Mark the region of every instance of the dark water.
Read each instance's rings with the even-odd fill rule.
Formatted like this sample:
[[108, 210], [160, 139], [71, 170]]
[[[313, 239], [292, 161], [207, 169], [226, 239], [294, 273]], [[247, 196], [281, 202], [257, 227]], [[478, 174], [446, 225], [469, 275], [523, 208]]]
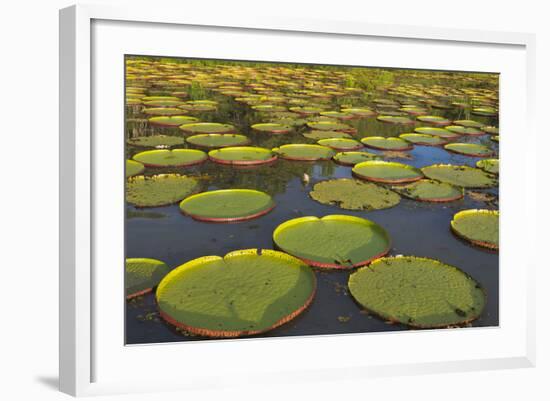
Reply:
[[[394, 208], [376, 211], [348, 211], [314, 202], [307, 194], [318, 180], [339, 177], [351, 177], [351, 167], [340, 166], [330, 161], [310, 163], [279, 160], [273, 165], [247, 169], [227, 167], [208, 162], [200, 166], [182, 169], [147, 169], [145, 173], [174, 172], [200, 176], [204, 191], [222, 188], [247, 188], [261, 190], [273, 196], [277, 206], [271, 213], [253, 220], [228, 224], [218, 224], [198, 222], [181, 214], [177, 205], [139, 210], [127, 204], [126, 237], [126, 256], [157, 258], [174, 268], [192, 259], [207, 255], [223, 255], [233, 250], [252, 248], [273, 248], [272, 232], [280, 223], [296, 217], [309, 215], [348, 214], [368, 218], [383, 226], [391, 236], [393, 246], [389, 255], [413, 255], [434, 258], [458, 267], [478, 281], [487, 292], [487, 304], [482, 316], [471, 324], [476, 327], [498, 325], [499, 274], [498, 269], [498, 254], [475, 248], [457, 239], [449, 230], [450, 221], [456, 211], [472, 208], [484, 208], [495, 209], [497, 205], [473, 200], [468, 196], [459, 201], [441, 204], [422, 203], [404, 199]], [[406, 326], [389, 324], [375, 317], [363, 313], [347, 292], [347, 282], [350, 272], [334, 271], [317, 271], [318, 291], [311, 306], [294, 320], [262, 336], [263, 337], [407, 330]], [[126, 303], [126, 344], [156, 343], [204, 339], [180, 332], [162, 321], [158, 316], [153, 295], [149, 294]], [[258, 134], [250, 131], [249, 125], [262, 121], [262, 116], [224, 96], [211, 95], [221, 103], [218, 112], [198, 114], [200, 120], [231, 123], [252, 139], [254, 145], [270, 148], [287, 143], [316, 143], [299, 134], [283, 135]], [[456, 155], [437, 147], [416, 146], [408, 153], [413, 159], [390, 159], [420, 167], [436, 163], [466, 164], [474, 167], [479, 158]], [[358, 129], [357, 139], [370, 135], [393, 136], [406, 132], [412, 132], [413, 128], [377, 122], [374, 117], [360, 120], [345, 121]], [[127, 126], [127, 136], [140, 136], [155, 133], [182, 135], [179, 129], [153, 128], [142, 123], [129, 122]], [[450, 110], [433, 110], [429, 113], [454, 119], [471, 118], [460, 109]], [[461, 142], [482, 143], [498, 151], [498, 146], [486, 135], [479, 137], [462, 137]], [[138, 110], [129, 108], [127, 118], [146, 118]], [[493, 125], [498, 122], [492, 119], [476, 116], [472, 119]], [[127, 153], [128, 158], [143, 149], [129, 147]], [[307, 185], [301, 180], [305, 172], [312, 178]], [[498, 188], [486, 191], [498, 196]]]

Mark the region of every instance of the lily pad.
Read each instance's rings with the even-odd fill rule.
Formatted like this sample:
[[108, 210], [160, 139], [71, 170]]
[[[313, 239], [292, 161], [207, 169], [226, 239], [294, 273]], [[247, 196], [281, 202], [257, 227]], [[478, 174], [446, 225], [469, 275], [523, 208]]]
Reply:
[[356, 118], [356, 116], [350, 113], [349, 113], [342, 111], [324, 111], [319, 114], [322, 116], [338, 119], [344, 120], [348, 119], [352, 119]]
[[277, 247], [288, 253], [301, 259], [312, 266], [323, 268], [347, 269], [363, 265], [388, 253], [390, 249], [390, 238], [386, 231], [379, 225], [369, 220], [358, 217], [345, 215], [329, 215], [321, 218], [309, 216], [292, 219], [280, 224], [273, 233], [273, 239]]
[[127, 258], [125, 264], [125, 288], [126, 298], [129, 299], [143, 295], [152, 291], [153, 288], [157, 286], [164, 276], [169, 273], [170, 269], [164, 262], [155, 259], [143, 258]]
[[484, 124], [480, 122], [472, 120], [457, 120], [453, 121], [454, 124], [466, 127], [475, 128], [480, 128], [484, 126]]
[[231, 165], [259, 165], [273, 162], [277, 159], [277, 155], [269, 149], [258, 147], [241, 146], [237, 147], [227, 147], [220, 149], [210, 151], [208, 155], [211, 160], [217, 163]]
[[277, 105], [262, 104], [258, 105], [252, 106], [252, 109], [257, 111], [266, 112], [279, 112], [286, 111], [286, 108], [283, 106]]
[[493, 151], [489, 148], [483, 145], [478, 144], [466, 143], [451, 143], [444, 146], [445, 149], [452, 152], [468, 156], [479, 157], [488, 157], [492, 155]]
[[485, 160], [480, 160], [476, 162], [476, 166], [489, 173], [494, 174], [499, 174], [499, 160], [497, 159], [483, 159]]
[[429, 135], [436, 136], [447, 139], [454, 139], [459, 137], [460, 135], [442, 128], [432, 127], [419, 127], [414, 130], [417, 133]]
[[377, 120], [382, 122], [394, 124], [409, 125], [413, 125], [415, 122], [407, 117], [403, 116], [383, 115], [377, 116]]
[[317, 140], [333, 138], [351, 138], [351, 135], [348, 134], [343, 132], [337, 131], [327, 131], [317, 130], [313, 130], [308, 132], [303, 133], [303, 136], [307, 138]]
[[365, 152], [351, 151], [353, 152], [340, 152], [333, 156], [333, 160], [337, 163], [343, 165], [353, 166], [358, 163], [370, 160], [377, 160], [381, 158], [379, 155], [373, 153]]
[[176, 149], [172, 150], [162, 149], [157, 150], [152, 150], [141, 152], [133, 156], [133, 159], [144, 164], [146, 167], [182, 167], [195, 165], [206, 161], [207, 155], [203, 151], [191, 149]]
[[198, 120], [197, 118], [189, 116], [184, 116], [170, 115], [168, 116], [158, 116], [149, 118], [148, 120], [150, 124], [158, 126], [171, 127], [176, 127], [181, 125], [189, 123], [197, 122]]
[[162, 280], [157, 289], [156, 297], [162, 318], [171, 324], [194, 334], [212, 337], [238, 337], [263, 333], [289, 322], [307, 308], [312, 301], [316, 290], [316, 278], [310, 267], [298, 259], [284, 253], [266, 249], [248, 249], [230, 252], [223, 257], [215, 256], [205, 256], [190, 261], [174, 269]]
[[436, 125], [447, 126], [451, 124], [451, 121], [443, 117], [437, 116], [429, 116], [424, 115], [426, 116], [418, 116], [416, 117], [418, 121], [430, 123]]
[[374, 111], [370, 109], [366, 108], [342, 108], [341, 110], [342, 112], [351, 114], [358, 117], [369, 117], [377, 115], [378, 114]]
[[353, 139], [345, 138], [328, 138], [326, 139], [322, 139], [317, 142], [318, 144], [323, 146], [327, 146], [333, 149], [341, 151], [352, 150], [363, 148], [363, 145], [359, 142]]
[[298, 106], [294, 106], [296, 107], [290, 107], [289, 109], [290, 111], [295, 112], [302, 115], [310, 115], [319, 114], [323, 109], [316, 107], [311, 107], [303, 106], [305, 107]]
[[198, 181], [193, 178], [176, 174], [163, 174], [149, 177], [139, 176], [129, 178], [126, 187], [126, 198], [127, 202], [137, 207], [154, 207], [170, 205], [178, 202], [198, 190], [199, 186]]
[[367, 147], [375, 149], [384, 150], [390, 150], [401, 151], [410, 150], [414, 147], [410, 143], [400, 138], [390, 137], [370, 136], [372, 137], [366, 137], [361, 139], [361, 142]]
[[354, 299], [367, 310], [386, 320], [420, 328], [432, 328], [462, 325], [477, 319], [483, 311], [486, 301], [485, 293], [476, 281], [454, 266], [448, 265], [433, 259], [410, 256], [380, 258], [366, 267], [360, 269], [350, 275], [348, 286]]
[[374, 160], [375, 161], [368, 161], [357, 164], [352, 168], [352, 172], [357, 177], [371, 181], [385, 183], [406, 183], [416, 181], [423, 178], [422, 172], [416, 168], [405, 164], [394, 162], [390, 162]]
[[312, 122], [308, 122], [307, 125], [310, 128], [314, 130], [331, 131], [355, 132], [354, 128], [346, 124], [330, 121], [314, 121]]
[[185, 143], [185, 139], [181, 137], [174, 136], [158, 135], [151, 135], [153, 136], [136, 137], [128, 139], [127, 143], [134, 146], [145, 147], [151, 147], [164, 146], [169, 147], [174, 146], [181, 145]]
[[194, 135], [187, 138], [187, 142], [193, 145], [208, 148], [218, 148], [232, 146], [238, 146], [247, 145], [250, 141], [246, 136], [238, 134], [197, 134], [199, 135]]
[[494, 126], [485, 126], [481, 127], [481, 130], [492, 135], [498, 135], [499, 133], [499, 128]]
[[171, 99], [166, 100], [162, 100], [146, 101], [142, 104], [148, 107], [176, 107], [184, 103], [180, 100], [181, 99], [175, 98], [178, 100], [169, 100]]
[[499, 212], [495, 210], [485, 210], [472, 209], [461, 211], [455, 214], [451, 223], [451, 230], [459, 237], [475, 245], [486, 248], [497, 250], [499, 246]]
[[498, 112], [495, 108], [491, 107], [478, 107], [472, 109], [471, 113], [475, 115], [486, 116], [497, 116]]
[[289, 125], [285, 125], [276, 123], [258, 123], [260, 124], [255, 124], [251, 126], [251, 128], [257, 131], [263, 132], [267, 132], [275, 134], [285, 134], [291, 132], [293, 128]]
[[464, 192], [462, 188], [446, 183], [428, 179], [424, 179], [402, 186], [391, 188], [396, 192], [410, 199], [429, 202], [448, 202], [458, 200], [463, 198]]
[[496, 136], [492, 136], [490, 139], [495, 142], [499, 142], [499, 135], [494, 135]]
[[175, 115], [179, 115], [183, 112], [181, 111], [183, 110], [176, 108], [154, 107], [156, 108], [145, 108], [141, 111], [145, 114], [151, 115], [168, 116]]
[[466, 127], [458, 125], [453, 125], [451, 126], [446, 126], [445, 129], [452, 132], [460, 135], [477, 136], [483, 135], [486, 133], [474, 127]]
[[411, 133], [400, 134], [398, 137], [411, 143], [418, 145], [431, 146], [440, 146], [448, 143], [444, 138], [432, 135], [425, 134]]
[[323, 204], [331, 205], [335, 205], [342, 209], [353, 210], [374, 210], [390, 208], [396, 205], [400, 202], [400, 196], [394, 192], [372, 183], [364, 182], [353, 179], [344, 178], [322, 181], [315, 184], [310, 194], [313, 199]]
[[487, 188], [495, 186], [498, 182], [493, 175], [487, 173], [479, 169], [461, 165], [441, 164], [437, 164], [421, 168], [421, 170], [424, 174], [428, 178], [448, 183], [454, 185], [466, 188]]
[[198, 123], [184, 124], [178, 127], [185, 132], [196, 134], [201, 133], [231, 133], [235, 132], [235, 127], [229, 124], [211, 123], [204, 122], [202, 123]]
[[276, 206], [270, 195], [263, 192], [247, 189], [226, 189], [205, 192], [190, 196], [184, 199], [179, 205], [181, 212], [199, 221], [220, 222], [229, 222], [247, 220], [259, 217], [268, 213]]
[[280, 158], [291, 160], [305, 161], [328, 160], [336, 153], [330, 148], [325, 146], [312, 144], [287, 144], [273, 149], [273, 152], [277, 153]]
[[126, 160], [126, 165], [125, 172], [126, 178], [134, 176], [140, 174], [144, 171], [145, 167], [142, 163], [132, 160]]

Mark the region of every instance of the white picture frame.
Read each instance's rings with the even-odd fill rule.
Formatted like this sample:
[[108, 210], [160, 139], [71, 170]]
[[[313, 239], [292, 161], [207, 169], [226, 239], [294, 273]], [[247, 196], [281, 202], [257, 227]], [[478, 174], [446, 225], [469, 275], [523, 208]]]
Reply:
[[[115, 8], [107, 6], [79, 5], [60, 10], [60, 345], [60, 390], [74, 396], [149, 391], [194, 389], [244, 384], [251, 380], [274, 384], [295, 380], [298, 371], [300, 380], [315, 380], [348, 376], [360, 378], [385, 375], [529, 367], [535, 364], [534, 312], [534, 253], [519, 255], [505, 245], [520, 240], [511, 228], [525, 221], [534, 228], [536, 209], [526, 203], [528, 191], [514, 191], [517, 184], [525, 188], [535, 179], [524, 168], [512, 169], [505, 156], [515, 150], [515, 160], [525, 164], [525, 154], [515, 146], [512, 137], [506, 138], [506, 131], [521, 129], [525, 138], [536, 140], [532, 127], [534, 104], [534, 34], [492, 32], [392, 25], [375, 25], [362, 22], [282, 19], [247, 16], [229, 20], [215, 12], [206, 16], [182, 15], [176, 10], [149, 8]], [[438, 330], [408, 333], [370, 334], [370, 342], [388, 341], [395, 347], [430, 345], [435, 354], [422, 360], [414, 351], [404, 357], [387, 356], [387, 360], [372, 353], [372, 361], [354, 360], [352, 356], [318, 360], [313, 357], [315, 348], [321, 346], [333, 349], [362, 341], [363, 335], [329, 336], [305, 338], [217, 341], [184, 345], [151, 345], [144, 347], [125, 347], [116, 335], [106, 332], [105, 302], [99, 302], [93, 295], [108, 277], [94, 270], [98, 262], [118, 254], [115, 246], [112, 253], [99, 251], [102, 239], [97, 237], [99, 231], [114, 238], [120, 231], [107, 232], [101, 218], [110, 199], [102, 195], [113, 188], [113, 204], [121, 195], [122, 188], [104, 186], [103, 176], [122, 174], [118, 166], [107, 172], [98, 163], [98, 154], [104, 160], [116, 160], [120, 148], [106, 149], [102, 138], [94, 134], [101, 126], [102, 110], [97, 103], [108, 86], [94, 87], [97, 83], [117, 79], [103, 73], [102, 62], [130, 51], [119, 44], [145, 29], [149, 29], [148, 38], [166, 34], [165, 29], [193, 30], [193, 35], [204, 36], [204, 43], [210, 45], [216, 32], [239, 36], [244, 40], [256, 34], [276, 43], [277, 37], [291, 39], [353, 41], [354, 46], [365, 40], [436, 46], [443, 52], [445, 47], [454, 46], [452, 52], [475, 50], [491, 64], [487, 70], [502, 73], [507, 80], [503, 97], [501, 186], [503, 215], [501, 236], [503, 268], [501, 281], [503, 314], [500, 327], [474, 330], [446, 331], [446, 341], [480, 343], [486, 340], [487, 347], [465, 352], [459, 345], [455, 354], [438, 353]], [[184, 351], [193, 366], [184, 380], [169, 375], [154, 377], [147, 381], [121, 370], [125, 365], [130, 368], [137, 360], [169, 361], [170, 355]], [[276, 360], [277, 354], [286, 353], [312, 357], [309, 362], [293, 361], [292, 368], [286, 369], [283, 360]], [[520, 260], [522, 272], [510, 287], [507, 263]], [[278, 61], [278, 56], [244, 51], [233, 58], [246, 57]], [[199, 359], [199, 355], [211, 361], [222, 354], [219, 370], [210, 370]], [[235, 374], [247, 372], [246, 378], [239, 381], [224, 364], [232, 359], [242, 360], [234, 366]], [[252, 365], [257, 354], [272, 356], [271, 366]], [[211, 57], [230, 56], [235, 50], [227, 44]], [[120, 296], [115, 285], [105, 286], [105, 298]], [[453, 68], [452, 59], [438, 63], [440, 69]], [[166, 46], [156, 54], [178, 56]], [[505, 114], [512, 106], [521, 108], [512, 118]], [[412, 63], [403, 67], [429, 68], [430, 64]], [[469, 71], [479, 64], [456, 65]], [[509, 319], [506, 315], [513, 306], [516, 320]], [[114, 84], [114, 105], [121, 95]], [[153, 51], [144, 40], [140, 51]], [[123, 80], [121, 63], [116, 73]], [[121, 32], [131, 30], [132, 34], [125, 37]], [[503, 67], [494, 69], [498, 59]], [[529, 249], [535, 245], [522, 242]], [[105, 37], [110, 38], [108, 51]], [[334, 63], [350, 64], [337, 59]], [[509, 99], [512, 91], [517, 99]], [[107, 55], [99, 54], [105, 48]]]

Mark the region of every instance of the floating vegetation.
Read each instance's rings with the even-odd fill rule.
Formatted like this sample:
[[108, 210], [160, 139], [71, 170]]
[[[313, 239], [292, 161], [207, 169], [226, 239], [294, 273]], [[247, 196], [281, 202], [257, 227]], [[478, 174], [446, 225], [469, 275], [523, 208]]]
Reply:
[[153, 288], [157, 286], [162, 279], [170, 270], [168, 266], [163, 262], [155, 259], [143, 258], [127, 258], [125, 264], [125, 288], [126, 298], [129, 299], [137, 297], [145, 294], [151, 292]]
[[361, 162], [372, 160], [376, 160], [381, 159], [379, 155], [373, 153], [365, 152], [352, 151], [350, 152], [339, 152], [333, 156], [333, 160], [337, 163], [342, 165], [353, 166]]
[[375, 149], [384, 150], [393, 150], [400, 151], [411, 150], [413, 147], [410, 142], [400, 138], [390, 137], [370, 136], [372, 137], [366, 137], [361, 139], [361, 142], [367, 147]]
[[436, 136], [447, 139], [454, 139], [459, 137], [460, 135], [442, 128], [432, 127], [419, 127], [414, 130], [417, 133], [429, 135]]
[[289, 160], [306, 161], [329, 160], [334, 156], [335, 152], [330, 148], [322, 145], [306, 144], [286, 144], [272, 150], [281, 158]]
[[482, 129], [481, 130], [489, 134], [494, 135], [498, 135], [499, 133], [499, 128], [494, 126], [484, 126], [480, 128]]
[[174, 174], [161, 174], [148, 177], [142, 176], [136, 176], [128, 179], [126, 186], [126, 201], [131, 204], [137, 207], [154, 207], [171, 205], [180, 201], [198, 190], [199, 186], [198, 181], [191, 177]]
[[443, 182], [427, 179], [423, 179], [403, 186], [397, 186], [391, 189], [403, 196], [417, 201], [434, 202], [448, 202], [458, 200], [463, 198], [464, 192], [462, 188]]
[[381, 115], [377, 117], [377, 120], [382, 122], [394, 124], [407, 125], [414, 125], [414, 121], [408, 118], [409, 117], [399, 116], [385, 115]]
[[419, 121], [442, 126], [446, 126], [451, 124], [451, 121], [445, 118], [439, 116], [435, 116], [425, 115], [423, 116], [418, 116], [416, 117]]
[[325, 121], [321, 120], [323, 121], [318, 121], [308, 122], [307, 125], [310, 128], [314, 130], [331, 131], [341, 131], [351, 133], [355, 132], [354, 128], [346, 124], [335, 122], [329, 121]]
[[264, 215], [268, 213], [276, 206], [270, 195], [263, 192], [249, 189], [225, 189], [205, 192], [190, 196], [184, 199], [180, 204], [180, 210], [186, 215], [190, 216], [196, 220], [214, 222], [232, 222], [253, 219]]
[[413, 133], [406, 133], [399, 135], [399, 138], [416, 145], [433, 146], [441, 146], [449, 142], [442, 137], [432, 135]]
[[279, 112], [286, 111], [286, 108], [283, 106], [277, 105], [262, 104], [253, 106], [252, 105], [252, 109], [256, 111], [267, 112]]
[[145, 167], [142, 163], [132, 160], [126, 160], [125, 168], [125, 172], [126, 178], [130, 177], [135, 176], [142, 173], [144, 171]]
[[153, 107], [155, 108], [145, 108], [141, 111], [145, 114], [151, 115], [168, 116], [177, 115], [181, 115], [182, 111], [181, 109], [175, 108], [157, 107]]
[[472, 109], [471, 113], [475, 115], [486, 116], [495, 116], [499, 113], [498, 112], [495, 108], [491, 107], [477, 107]]
[[208, 153], [209, 159], [217, 163], [238, 166], [257, 165], [271, 163], [277, 160], [277, 155], [272, 150], [260, 147], [242, 146], [237, 147], [227, 147], [220, 149], [213, 150]]
[[390, 208], [396, 205], [400, 202], [400, 196], [392, 191], [372, 183], [359, 181], [354, 179], [343, 178], [338, 179], [322, 181], [314, 185], [313, 190], [309, 193], [313, 199], [324, 204], [337, 206], [342, 209], [353, 210], [374, 210]]
[[465, 188], [488, 188], [497, 185], [497, 181], [494, 176], [479, 169], [461, 165], [441, 164], [437, 164], [421, 168], [421, 170], [424, 175], [429, 178]]
[[476, 162], [476, 166], [489, 173], [494, 174], [499, 174], [499, 160], [497, 159], [483, 159], [485, 160], [480, 160]]
[[499, 212], [495, 210], [487, 210], [472, 209], [461, 211], [455, 214], [451, 223], [451, 230], [459, 237], [475, 245], [486, 248], [497, 250], [499, 246]]
[[322, 116], [343, 120], [347, 120], [356, 118], [357, 116], [350, 113], [345, 112], [341, 111], [326, 111], [324, 112], [320, 112], [321, 117]]
[[488, 157], [492, 155], [493, 151], [489, 148], [483, 145], [478, 144], [466, 143], [451, 143], [444, 146], [445, 149], [452, 152], [468, 156], [481, 157]]
[[366, 108], [342, 108], [341, 110], [342, 112], [350, 114], [354, 116], [362, 118], [367, 117], [376, 116], [377, 114], [376, 112], [370, 109]]
[[446, 126], [445, 129], [454, 133], [461, 135], [478, 136], [483, 135], [486, 133], [474, 127], [468, 127], [457, 125], [452, 125], [450, 126]]
[[499, 142], [499, 135], [494, 135], [496, 136], [492, 136], [491, 139], [491, 140], [495, 142]]
[[453, 121], [454, 124], [466, 127], [475, 128], [480, 128], [484, 126], [484, 124], [480, 122], [472, 120], [457, 120]]
[[363, 148], [363, 145], [359, 142], [353, 139], [343, 138], [329, 138], [325, 139], [322, 139], [317, 142], [319, 145], [326, 146], [339, 151], [355, 150]]
[[169, 147], [181, 145], [185, 144], [185, 139], [182, 137], [162, 135], [152, 135], [150, 136], [136, 137], [128, 139], [127, 143], [134, 146], [145, 147]]
[[343, 132], [337, 131], [327, 131], [317, 130], [313, 130], [308, 132], [303, 133], [303, 136], [309, 139], [317, 140], [335, 138], [351, 138], [351, 135], [348, 134]]
[[353, 298], [368, 311], [392, 323], [399, 323], [418, 328], [433, 328], [454, 326], [467, 324], [480, 316], [485, 306], [486, 298], [484, 291], [477, 282], [456, 267], [431, 259], [412, 256], [401, 256], [377, 259], [367, 267], [363, 267], [351, 274], [348, 285]]
[[196, 122], [199, 120], [194, 117], [188, 116], [168, 115], [163, 116], [159, 116], [148, 118], [148, 122], [153, 125], [165, 127], [176, 127], [185, 124]]
[[285, 134], [290, 132], [293, 130], [292, 126], [275, 123], [258, 123], [260, 124], [255, 124], [250, 127], [256, 131], [265, 132], [276, 134]]
[[390, 250], [390, 238], [386, 231], [380, 226], [369, 220], [358, 217], [345, 215], [329, 215], [321, 218], [313, 216], [302, 217], [286, 221], [278, 226], [273, 233], [273, 239], [277, 247], [288, 253], [301, 259], [309, 265], [322, 268], [347, 269], [364, 265], [375, 259], [384, 255]]
[[190, 149], [175, 149], [171, 150], [165, 149], [160, 149], [158, 150], [152, 150], [141, 152], [133, 156], [133, 159], [143, 164], [148, 167], [183, 167], [195, 165], [202, 163], [207, 160], [207, 155], [203, 151]]
[[391, 183], [395, 184], [400, 183], [406, 183], [420, 180], [423, 176], [422, 172], [416, 168], [402, 163], [382, 161], [375, 160], [373, 161], [366, 161], [355, 165], [352, 169], [354, 175], [360, 178], [375, 182], [386, 183]]
[[175, 326], [195, 334], [212, 337], [238, 337], [263, 333], [289, 322], [307, 308], [313, 299], [316, 289], [315, 275], [307, 265], [298, 259], [284, 253], [266, 249], [247, 249], [230, 252], [223, 257], [215, 256], [206, 256], [192, 260], [171, 271], [159, 284], [156, 294], [157, 302], [163, 319]]
[[311, 107], [303, 106], [305, 107], [298, 106], [294, 106], [296, 107], [290, 107], [289, 110], [296, 113], [303, 115], [312, 115], [319, 114], [323, 109], [321, 108], [315, 107]]
[[204, 123], [198, 123], [184, 124], [178, 127], [183, 131], [189, 133], [195, 134], [204, 133], [231, 133], [235, 132], [235, 127], [229, 124], [213, 123], [208, 123], [202, 122]]
[[217, 148], [233, 146], [238, 146], [247, 145], [250, 141], [246, 136], [238, 134], [197, 134], [199, 135], [194, 135], [187, 138], [187, 143], [197, 146], [207, 148]]

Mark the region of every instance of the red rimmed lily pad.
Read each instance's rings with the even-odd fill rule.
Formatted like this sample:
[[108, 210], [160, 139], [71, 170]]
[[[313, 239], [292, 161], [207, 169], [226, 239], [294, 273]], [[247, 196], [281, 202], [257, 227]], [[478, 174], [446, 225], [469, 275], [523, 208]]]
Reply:
[[392, 183], [396, 184], [417, 181], [423, 178], [422, 172], [416, 168], [402, 163], [375, 160], [371, 161], [368, 161], [357, 164], [353, 167], [352, 172], [354, 175], [360, 178], [375, 182], [386, 183]]
[[358, 149], [363, 148], [363, 145], [359, 142], [353, 139], [345, 138], [329, 138], [323, 139], [317, 141], [318, 145], [327, 146], [335, 150], [342, 151], [349, 151]]
[[289, 133], [293, 130], [292, 126], [276, 123], [259, 123], [251, 126], [252, 129], [256, 131], [277, 134], [284, 134]]
[[197, 146], [207, 148], [218, 148], [234, 146], [241, 146], [246, 145], [251, 142], [246, 136], [238, 134], [197, 134], [199, 135], [194, 135], [187, 138], [187, 143]]
[[143, 164], [148, 167], [185, 167], [200, 164], [207, 160], [207, 155], [203, 151], [191, 149], [175, 149], [173, 150], [163, 149], [153, 150], [141, 152], [133, 156], [133, 159]]
[[336, 153], [330, 148], [325, 146], [312, 144], [288, 144], [272, 149], [280, 158], [289, 160], [306, 161], [329, 160]]
[[258, 165], [271, 163], [277, 160], [277, 156], [274, 152], [267, 148], [244, 146], [240, 146], [238, 147], [227, 147], [220, 149], [213, 150], [208, 153], [209, 158], [213, 161], [220, 164], [243, 166], [252, 165]]
[[390, 137], [370, 136], [372, 137], [366, 137], [361, 139], [361, 142], [367, 147], [374, 149], [384, 150], [401, 151], [411, 150], [413, 147], [410, 142], [408, 142], [400, 138]]
[[449, 142], [442, 137], [425, 134], [413, 133], [406, 133], [399, 135], [399, 139], [400, 138], [416, 145], [431, 146], [441, 146]]
[[429, 135], [436, 136], [447, 139], [455, 139], [459, 137], [460, 135], [456, 133], [447, 130], [443, 128], [433, 127], [418, 127], [413, 130], [417, 133]]
[[480, 136], [485, 134], [485, 132], [473, 127], [466, 127], [458, 125], [453, 125], [455, 126], [446, 126], [445, 129], [454, 133], [461, 135], [476, 136]]
[[125, 287], [126, 299], [131, 299], [151, 292], [159, 283], [170, 270], [168, 266], [163, 262], [155, 259], [145, 258], [128, 258], [125, 262]]
[[145, 108], [141, 111], [145, 114], [151, 115], [166, 116], [177, 115], [181, 115], [182, 111], [181, 109], [175, 108], [157, 107], [153, 107], [155, 108]]
[[184, 124], [178, 127], [183, 131], [189, 133], [195, 134], [206, 133], [234, 133], [236, 130], [234, 126], [229, 124], [202, 122], [198, 123]]
[[485, 160], [480, 160], [476, 162], [476, 166], [489, 173], [494, 174], [499, 174], [499, 160], [497, 159], [483, 159]]
[[416, 116], [417, 120], [423, 122], [432, 124], [440, 126], [447, 126], [451, 124], [451, 121], [443, 117], [437, 116], [433, 116], [427, 115], [429, 116], [424, 115], [426, 116]]
[[477, 107], [472, 109], [471, 113], [475, 115], [486, 116], [490, 117], [499, 115], [498, 114], [498, 110], [492, 107]]
[[454, 234], [463, 239], [475, 245], [494, 250], [498, 250], [499, 246], [499, 212], [495, 210], [485, 210], [471, 209], [461, 211], [455, 214], [451, 223], [451, 229]]
[[464, 195], [464, 192], [462, 188], [446, 183], [434, 180], [427, 179], [423, 179], [403, 186], [398, 186], [393, 188], [394, 191], [410, 199], [427, 202], [449, 202], [462, 199]]
[[309, 265], [321, 268], [340, 269], [349, 269], [367, 264], [371, 261], [388, 253], [391, 246], [390, 237], [382, 227], [372, 221], [358, 217], [346, 215], [330, 215], [320, 218], [313, 216], [302, 217], [289, 220], [281, 224], [274, 230], [273, 239], [278, 248], [301, 259]]
[[470, 120], [464, 119], [466, 120], [457, 120], [453, 121], [454, 124], [466, 127], [475, 128], [480, 128], [484, 126], [484, 124], [480, 122], [474, 120]]
[[313, 130], [332, 131], [340, 131], [348, 133], [353, 133], [357, 131], [354, 128], [346, 124], [332, 121], [327, 121], [322, 120], [318, 121], [307, 122], [307, 126]]
[[170, 116], [158, 116], [149, 118], [148, 121], [151, 125], [166, 127], [177, 127], [184, 124], [197, 122], [198, 120], [197, 118], [189, 116], [184, 116], [172, 115]]
[[378, 115], [377, 120], [382, 122], [394, 124], [407, 125], [414, 125], [415, 123], [414, 121], [407, 117], [398, 115]]
[[439, 164], [423, 167], [421, 170], [426, 177], [458, 186], [466, 188], [487, 188], [492, 187], [498, 184], [498, 182], [493, 175], [485, 172], [480, 169], [462, 165]]
[[360, 118], [376, 116], [377, 114], [376, 112], [370, 109], [366, 108], [342, 108], [341, 110], [342, 112], [351, 114], [357, 117], [362, 117]]
[[130, 177], [135, 176], [142, 173], [144, 171], [145, 167], [142, 163], [132, 160], [126, 160], [126, 164], [125, 171], [126, 178]]
[[323, 139], [336, 138], [352, 138], [350, 134], [344, 132], [338, 131], [329, 131], [317, 130], [314, 130], [301, 134], [305, 137], [309, 139], [319, 140]]
[[451, 143], [444, 146], [445, 149], [451, 152], [474, 157], [488, 157], [493, 155], [493, 151], [486, 146], [480, 144], [464, 143]]
[[134, 146], [143, 147], [168, 147], [182, 145], [185, 143], [185, 139], [181, 137], [174, 136], [160, 135], [151, 135], [153, 136], [136, 137], [128, 139], [127, 143]]
[[343, 165], [349, 166], [353, 166], [359, 163], [366, 161], [373, 160], [378, 160], [382, 157], [376, 154], [367, 152], [352, 151], [350, 152], [340, 152], [333, 156], [333, 160], [337, 163]]
[[126, 185], [126, 201], [131, 204], [137, 207], [157, 207], [171, 205], [180, 201], [195, 192], [199, 189], [199, 183], [195, 178], [174, 174], [161, 174], [148, 177], [144, 176], [137, 176], [129, 178]]

